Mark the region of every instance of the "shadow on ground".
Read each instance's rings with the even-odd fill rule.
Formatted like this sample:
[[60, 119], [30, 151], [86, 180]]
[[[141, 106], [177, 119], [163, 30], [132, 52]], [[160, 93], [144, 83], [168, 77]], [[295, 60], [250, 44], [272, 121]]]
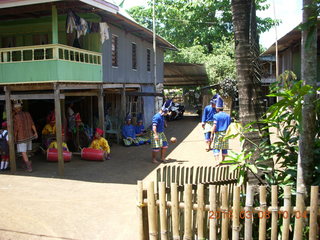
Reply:
[[[47, 162], [45, 156], [40, 154], [32, 157], [34, 171], [31, 173], [26, 173], [23, 169], [19, 167], [21, 164], [21, 160], [17, 161], [18, 170], [14, 175], [23, 176], [28, 176], [48, 178], [55, 178], [76, 180], [93, 182], [127, 184], [136, 184], [137, 180], [143, 179], [159, 165], [151, 163], [151, 152], [150, 145], [145, 145], [137, 147], [125, 147], [114, 143], [111, 148], [111, 152], [112, 160], [101, 162], [87, 161], [81, 160], [79, 156], [73, 156], [72, 161], [68, 163], [65, 163], [65, 172], [63, 177], [58, 176], [58, 164], [56, 163]], [[179, 142], [182, 142], [197, 125], [199, 122], [199, 118], [192, 116], [186, 116], [181, 120], [169, 122], [168, 127], [165, 132], [168, 140], [173, 136], [178, 139], [178, 143], [169, 145], [167, 154], [169, 154], [178, 146]], [[173, 161], [184, 162], [181, 159], [172, 159], [168, 161]], [[4, 172], [0, 174], [10, 174], [10, 172]]]

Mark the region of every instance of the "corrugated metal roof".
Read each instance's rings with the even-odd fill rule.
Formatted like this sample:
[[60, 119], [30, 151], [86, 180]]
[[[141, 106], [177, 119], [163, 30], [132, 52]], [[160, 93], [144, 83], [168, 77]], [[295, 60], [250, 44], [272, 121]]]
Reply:
[[204, 65], [202, 64], [179, 63], [164, 63], [164, 86], [200, 86], [207, 85], [208, 83], [208, 76]]

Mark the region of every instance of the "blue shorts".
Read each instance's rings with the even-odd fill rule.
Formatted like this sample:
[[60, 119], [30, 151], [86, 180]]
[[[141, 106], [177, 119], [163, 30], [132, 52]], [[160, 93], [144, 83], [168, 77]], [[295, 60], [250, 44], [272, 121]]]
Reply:
[[[215, 156], [219, 155], [220, 151], [220, 149], [213, 149], [213, 152]], [[222, 149], [222, 155], [227, 155], [228, 154], [228, 150], [226, 149]]]
[[210, 141], [211, 139], [211, 132], [206, 132], [205, 134], [204, 132], [205, 140], [206, 141]]
[[[168, 142], [167, 141], [163, 141], [162, 143], [162, 147], [161, 148], [168, 148]], [[152, 148], [152, 151], [156, 152], [160, 151], [160, 148], [156, 148]]]

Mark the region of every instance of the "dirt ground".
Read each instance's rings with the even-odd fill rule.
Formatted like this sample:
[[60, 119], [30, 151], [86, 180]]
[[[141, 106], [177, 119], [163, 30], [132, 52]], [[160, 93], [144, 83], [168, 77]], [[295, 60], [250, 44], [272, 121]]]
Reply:
[[[150, 145], [128, 148], [114, 144], [111, 148], [112, 154], [112, 161], [96, 162], [84, 161], [75, 156], [70, 163], [65, 163], [65, 174], [62, 178], [58, 176], [58, 163], [47, 163], [44, 156], [33, 156], [34, 173], [26, 173], [20, 168], [15, 175], [6, 172], [0, 172], [0, 191], [1, 201], [0, 214], [1, 218], [0, 225], [0, 240], [36, 240], [41, 239], [92, 240], [136, 240], [136, 180], [153, 181], [156, 169], [159, 165], [151, 163], [150, 154], [151, 156]], [[172, 162], [166, 164], [193, 165], [215, 165], [212, 152], [206, 152], [199, 120], [196, 116], [187, 116], [182, 120], [170, 122], [166, 132], [168, 138], [173, 136], [177, 137], [178, 142], [169, 146], [168, 157]], [[230, 143], [234, 150], [238, 151], [240, 147], [236, 139]]]

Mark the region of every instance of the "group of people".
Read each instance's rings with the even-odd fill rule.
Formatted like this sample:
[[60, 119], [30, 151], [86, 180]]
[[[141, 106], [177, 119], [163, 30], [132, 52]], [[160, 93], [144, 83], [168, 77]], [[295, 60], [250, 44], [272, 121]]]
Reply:
[[123, 125], [122, 130], [123, 141], [125, 146], [138, 146], [143, 144], [150, 143], [150, 138], [143, 124], [143, 121], [141, 117], [137, 119], [137, 124], [135, 127], [132, 123], [132, 120], [131, 115], [128, 115], [125, 120], [125, 125]]
[[204, 131], [204, 135], [206, 143], [206, 151], [212, 150], [216, 160], [219, 161], [220, 150], [221, 151], [222, 157], [222, 162], [228, 154], [228, 150], [229, 146], [228, 139], [225, 137], [229, 126], [231, 123], [231, 116], [223, 111], [224, 105], [223, 100], [220, 95], [216, 94], [210, 101], [210, 105], [205, 107], [202, 116], [202, 127]]

